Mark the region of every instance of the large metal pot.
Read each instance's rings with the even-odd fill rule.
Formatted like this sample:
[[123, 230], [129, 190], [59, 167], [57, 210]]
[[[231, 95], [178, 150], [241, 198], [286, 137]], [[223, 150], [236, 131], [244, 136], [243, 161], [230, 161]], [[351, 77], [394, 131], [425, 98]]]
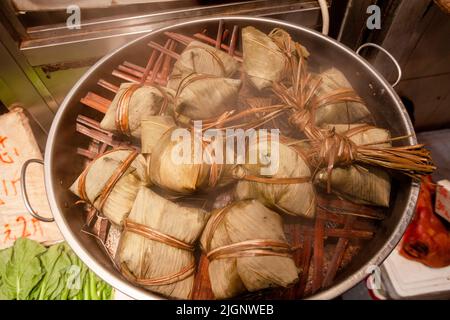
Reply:
[[[266, 32], [275, 27], [282, 27], [290, 33], [294, 39], [302, 42], [311, 52], [310, 65], [335, 66], [346, 74], [360, 96], [364, 98], [379, 125], [390, 129], [393, 136], [412, 135], [399, 143], [404, 145], [416, 143], [413, 128], [406, 111], [399, 98], [390, 85], [374, 68], [354, 52], [332, 39], [306, 28], [279, 21], [262, 18], [238, 17], [218, 17], [187, 22], [157, 30], [114, 51], [94, 65], [77, 83], [69, 93], [60, 107], [52, 125], [45, 150], [45, 182], [47, 194], [54, 218], [66, 240], [80, 258], [98, 275], [118, 290], [136, 299], [158, 299], [160, 296], [135, 286], [128, 282], [113, 267], [109, 259], [102, 251], [94, 239], [80, 232], [84, 222], [80, 207], [72, 205], [76, 199], [70, 192], [68, 188], [82, 170], [82, 158], [76, 155], [76, 148], [87, 143], [86, 138], [75, 132], [76, 117], [84, 108], [79, 101], [88, 91], [95, 87], [99, 78], [108, 78], [113, 68], [123, 61], [131, 59], [144, 59], [148, 50], [147, 44], [150, 39], [158, 41], [164, 31], [170, 30], [190, 34], [206, 28], [213, 30], [217, 28], [218, 20], [222, 19], [226, 24], [243, 26], [252, 25]], [[365, 278], [374, 267], [380, 265], [398, 243], [413, 214], [418, 194], [418, 185], [407, 178], [396, 179], [393, 188], [393, 199], [388, 218], [384, 220], [375, 237], [338, 277], [333, 286], [310, 297], [318, 299], [328, 299], [338, 296]]]

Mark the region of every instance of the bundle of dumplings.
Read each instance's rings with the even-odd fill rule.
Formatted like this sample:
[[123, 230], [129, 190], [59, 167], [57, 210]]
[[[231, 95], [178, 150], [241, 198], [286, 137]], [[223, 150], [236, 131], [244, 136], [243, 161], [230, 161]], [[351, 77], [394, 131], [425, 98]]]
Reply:
[[[390, 206], [391, 178], [389, 168], [412, 175], [432, 170], [431, 164], [425, 163], [417, 170], [416, 159], [404, 156], [409, 150], [394, 148], [389, 130], [374, 125], [368, 108], [360, 98], [345, 99], [340, 92], [354, 92], [344, 73], [332, 67], [322, 72], [307, 72], [308, 50], [290, 37], [286, 31], [278, 28], [267, 34], [249, 25], [241, 30], [242, 62], [226, 52], [199, 41], [191, 41], [180, 54], [169, 75], [167, 86], [125, 83], [121, 85], [101, 123], [102, 128], [132, 141], [137, 147], [112, 149], [96, 157], [84, 170], [69, 189], [122, 231], [114, 262], [127, 280], [146, 289], [172, 298], [187, 299], [192, 297], [199, 251], [209, 259], [209, 278], [214, 296], [223, 299], [268, 288], [293, 286], [299, 280], [299, 269], [292, 258], [293, 250], [283, 231], [283, 219], [289, 215], [312, 220], [316, 214], [317, 194], [323, 192], [358, 204], [385, 207]], [[227, 129], [274, 130], [272, 118], [282, 113], [297, 132], [297, 136], [275, 135], [256, 136], [256, 141], [244, 136], [243, 157], [229, 156], [230, 148], [236, 151], [236, 145], [219, 146], [218, 139], [204, 139], [208, 130], [200, 130], [199, 146], [192, 143], [180, 149], [181, 140], [196, 141], [198, 133], [193, 124], [198, 121], [228, 137]], [[233, 201], [213, 210], [211, 206], [187, 205], [177, 200], [199, 197], [215, 198], [225, 190], [231, 191]], [[265, 110], [238, 105], [243, 92], [243, 81], [251, 90], [250, 102], [260, 97], [274, 104]], [[303, 86], [299, 87], [294, 74], [304, 76]], [[201, 162], [191, 156], [201, 147]], [[220, 164], [216, 158], [222, 152], [227, 155]], [[273, 170], [269, 173], [261, 174], [269, 165]], [[307, 106], [307, 101], [317, 106], [314, 110]], [[256, 154], [256, 161], [249, 161]], [[179, 157], [189, 161], [180, 162]]]

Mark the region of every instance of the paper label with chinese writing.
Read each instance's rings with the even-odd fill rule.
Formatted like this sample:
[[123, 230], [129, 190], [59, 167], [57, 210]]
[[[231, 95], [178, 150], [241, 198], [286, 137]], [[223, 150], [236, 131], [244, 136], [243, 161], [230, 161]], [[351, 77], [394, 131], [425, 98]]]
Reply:
[[[44, 223], [32, 217], [25, 208], [21, 195], [20, 174], [23, 163], [30, 158], [43, 159], [26, 117], [21, 109], [15, 109], [8, 113], [0, 116], [0, 249], [11, 246], [18, 237], [26, 237], [41, 242], [49, 244], [63, 239], [55, 223]], [[36, 212], [45, 217], [52, 217], [46, 195], [44, 181], [43, 166], [39, 164], [31, 164], [27, 172], [27, 189], [31, 203]]]

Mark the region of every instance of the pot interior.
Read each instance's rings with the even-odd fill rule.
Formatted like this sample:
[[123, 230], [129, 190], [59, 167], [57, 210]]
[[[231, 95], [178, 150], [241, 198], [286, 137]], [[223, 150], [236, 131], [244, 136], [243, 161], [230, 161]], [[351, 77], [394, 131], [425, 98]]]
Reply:
[[[94, 238], [80, 232], [84, 224], [83, 207], [73, 204], [78, 200], [68, 189], [83, 169], [83, 158], [76, 154], [77, 147], [87, 147], [89, 139], [75, 131], [77, 114], [83, 114], [101, 120], [98, 113], [83, 105], [79, 101], [89, 90], [112, 100], [113, 94], [97, 85], [97, 81], [102, 78], [113, 83], [118, 81], [110, 74], [114, 68], [125, 60], [145, 66], [150, 50], [147, 44], [150, 40], [162, 43], [165, 38], [160, 30], [123, 47], [91, 68], [68, 95], [62, 105], [54, 121], [46, 152], [46, 186], [53, 213], [68, 242], [94, 272], [126, 294], [136, 298], [154, 298], [158, 295], [140, 289], [125, 281], [113, 266]], [[352, 52], [341, 45], [313, 31], [272, 20], [256, 18], [233, 17], [223, 18], [228, 29], [235, 25], [242, 27], [252, 25], [265, 32], [269, 32], [275, 27], [281, 27], [290, 33], [293, 38], [303, 44], [311, 53], [309, 65], [314, 68], [335, 67], [344, 73], [356, 91], [365, 101], [376, 120], [378, 126], [389, 129], [393, 137], [407, 135], [414, 133], [405, 110], [389, 84], [362, 60], [357, 58]], [[391, 197], [391, 203], [388, 214], [375, 236], [353, 260], [337, 278], [333, 287], [324, 290], [314, 297], [321, 298], [331, 298], [340, 294], [362, 280], [369, 265], [381, 263], [399, 240], [413, 212], [417, 188], [408, 178], [395, 177]], [[207, 19], [171, 27], [169, 31], [174, 31], [189, 35], [207, 28], [210, 34], [214, 34], [218, 24], [218, 19]], [[397, 145], [415, 143], [415, 137], [396, 142]]]

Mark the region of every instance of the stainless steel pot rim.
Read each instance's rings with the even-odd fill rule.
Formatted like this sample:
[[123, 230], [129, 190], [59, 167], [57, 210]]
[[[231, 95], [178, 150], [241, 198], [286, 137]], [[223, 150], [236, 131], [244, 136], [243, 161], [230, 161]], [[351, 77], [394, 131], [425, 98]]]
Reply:
[[[56, 114], [50, 130], [45, 152], [45, 163], [44, 167], [46, 191], [50, 206], [56, 222], [69, 245], [85, 264], [101, 278], [118, 290], [135, 299], [164, 299], [161, 296], [137, 287], [125, 280], [116, 276], [99, 263], [78, 241], [69, 227], [65, 218], [60, 212], [58, 205], [54, 196], [55, 192], [53, 182], [53, 174], [51, 169], [56, 158], [52, 158], [53, 150], [53, 138], [59, 129], [60, 119], [69, 106], [71, 98], [86, 79], [101, 65], [111, 57], [135, 43], [159, 33], [175, 28], [197, 24], [222, 20], [227, 21], [239, 20], [251, 22], [256, 21], [299, 30], [313, 35], [328, 43], [336, 49], [343, 50], [364, 65], [367, 71], [371, 73], [387, 88], [387, 92], [390, 96], [400, 107], [402, 112], [401, 116], [407, 125], [408, 133], [415, 133], [409, 117], [398, 96], [387, 81], [366, 61], [346, 46], [316, 31], [289, 23], [273, 19], [256, 17], [236, 16], [217, 17], [197, 19], [158, 29], [136, 39], [112, 52], [101, 59], [82, 76], [67, 95]], [[395, 247], [401, 238], [414, 212], [415, 205], [418, 195], [419, 185], [413, 182], [408, 198], [408, 205], [397, 227], [380, 251], [367, 263], [351, 276], [331, 287], [308, 298], [311, 299], [331, 299], [341, 294], [354, 286], [368, 275], [367, 271], [372, 266], [379, 266]], [[417, 143], [415, 134], [407, 139], [410, 144]]]

